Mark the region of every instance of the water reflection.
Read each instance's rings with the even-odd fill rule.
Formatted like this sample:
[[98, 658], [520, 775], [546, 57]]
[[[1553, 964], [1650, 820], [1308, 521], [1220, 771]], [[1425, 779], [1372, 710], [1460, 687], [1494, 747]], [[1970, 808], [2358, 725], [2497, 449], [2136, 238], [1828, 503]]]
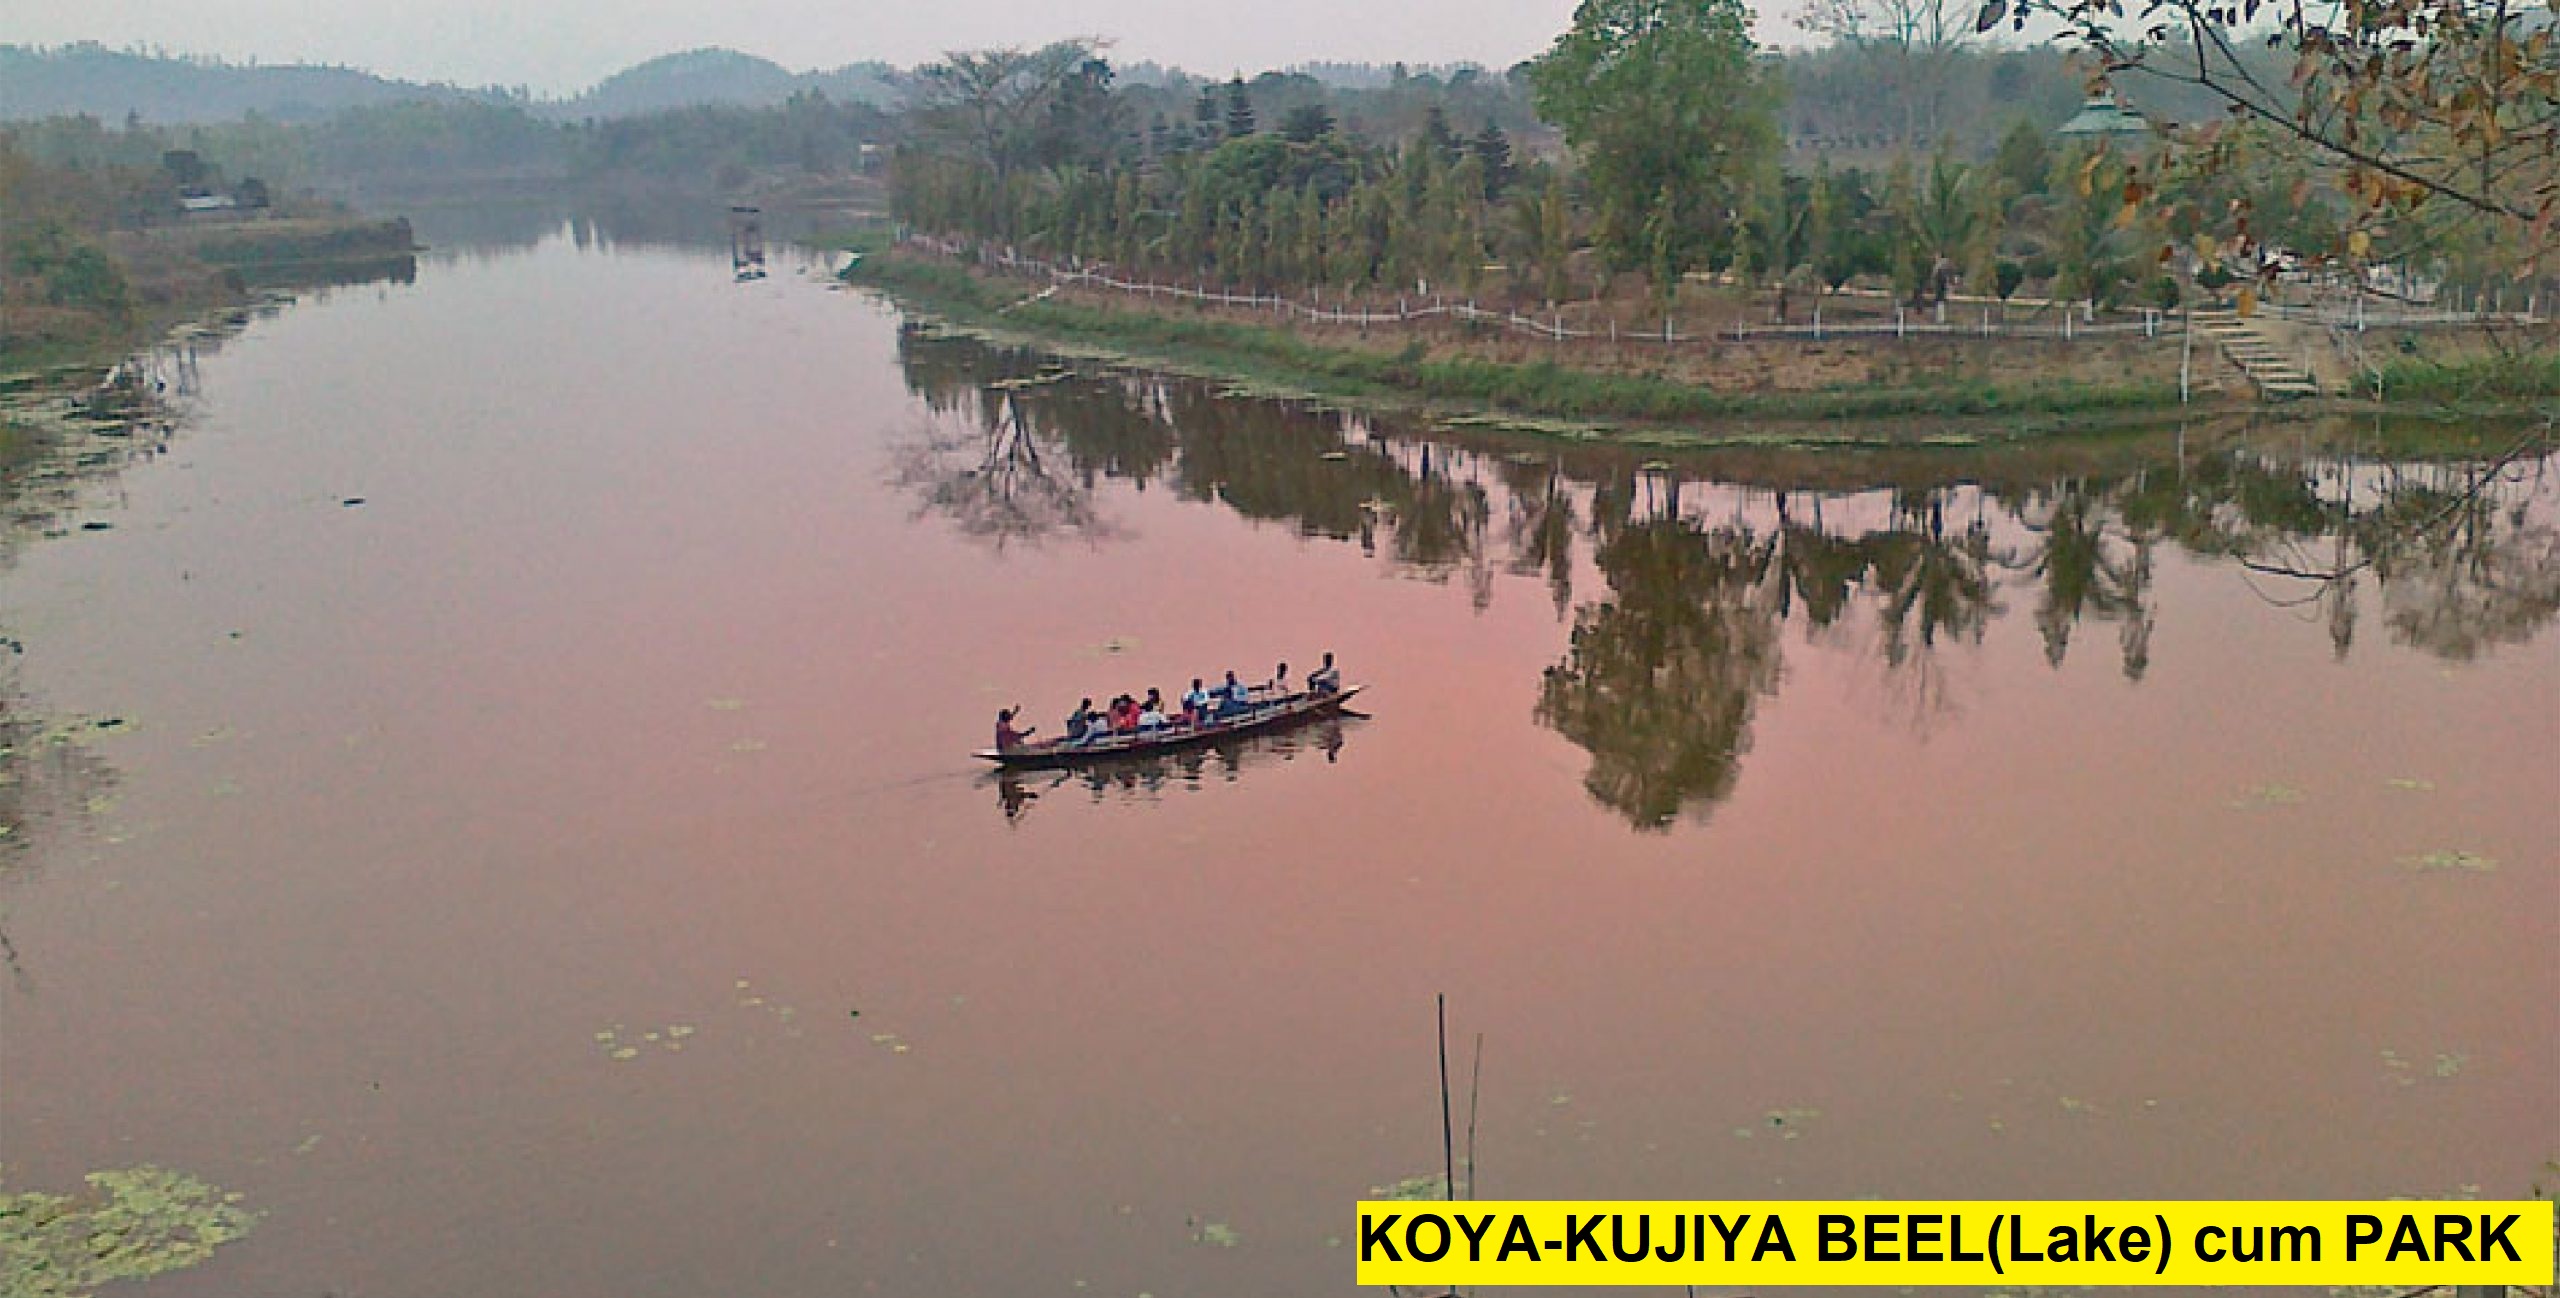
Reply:
[[951, 426], [932, 447], [939, 470], [908, 478], [925, 510], [999, 542], [1063, 533], [1101, 537], [1106, 483], [1174, 492], [1359, 548], [1400, 574], [1464, 583], [1476, 608], [1490, 606], [1502, 573], [1538, 585], [1571, 636], [1539, 684], [1536, 717], [1589, 754], [1584, 784], [1593, 797], [1642, 829], [1707, 815], [1737, 787], [1757, 707], [1781, 688], [1786, 624], [1820, 645], [1863, 647], [1921, 727], [1949, 707], [1947, 654], [1975, 650], [2001, 618], [2025, 612], [2055, 670], [2097, 633], [2123, 679], [2139, 684], [2151, 669], [2166, 555], [2236, 571], [2276, 614], [2315, 626], [2344, 660], [2364, 619], [2377, 615], [2393, 643], [2454, 663], [2534, 640], [2560, 615], [2560, 464], [2549, 429], [2516, 431], [2504, 454], [2420, 453], [2426, 439], [2402, 437], [2391, 457], [2356, 448], [2370, 439], [2289, 437], [2274, 447], [2245, 427], [2080, 448], [2046, 446], [1998, 460], [1832, 457], [1788, 463], [1757, 452], [1665, 463], [1611, 447], [1469, 441], [1294, 401], [1242, 398], [1206, 383], [1086, 368], [910, 326], [899, 344], [908, 384]]
[[1058, 771], [999, 771], [984, 778], [996, 791], [998, 805], [1008, 824], [1020, 824], [1044, 797], [1080, 794], [1093, 803], [1109, 800], [1154, 801], [1169, 792], [1197, 792], [1214, 783], [1234, 783], [1250, 768], [1313, 756], [1329, 765], [1337, 762], [1359, 718], [1331, 717], [1295, 730], [1218, 742], [1151, 756], [1122, 759]]
[[[417, 191], [358, 191], [351, 195], [358, 207], [404, 213], [411, 220], [419, 241], [439, 254], [485, 264], [519, 254], [564, 234], [580, 250], [651, 249], [705, 252], [730, 250], [735, 231], [726, 199], [639, 194], [603, 189], [563, 197], [548, 189], [536, 194], [509, 194], [432, 187]], [[822, 232], [845, 228], [869, 215], [858, 207], [774, 206], [759, 213], [764, 244], [776, 250]]]
[[1566, 658], [1546, 671], [1538, 704], [1538, 718], [1588, 751], [1593, 758], [1583, 783], [1592, 796], [1644, 827], [1668, 825], [1684, 808], [1709, 805], [1732, 792], [1759, 699], [1777, 688], [1780, 665], [1777, 632], [1781, 621], [1772, 544], [1741, 529], [1699, 529], [1674, 516], [1626, 527], [1604, 543], [1597, 557], [1611, 594], [1577, 609]]

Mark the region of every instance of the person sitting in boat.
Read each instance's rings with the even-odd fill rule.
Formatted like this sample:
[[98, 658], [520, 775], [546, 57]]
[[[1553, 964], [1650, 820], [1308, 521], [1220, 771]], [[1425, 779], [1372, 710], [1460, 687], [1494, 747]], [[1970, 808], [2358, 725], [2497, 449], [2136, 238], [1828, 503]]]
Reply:
[[1070, 713], [1065, 722], [1064, 735], [1065, 741], [1071, 743], [1085, 742], [1095, 738], [1100, 727], [1101, 715], [1094, 710], [1092, 698], [1088, 697], [1082, 700], [1074, 711]]
[[999, 710], [995, 728], [995, 746], [998, 752], [1011, 752], [1020, 749], [1035, 731], [1036, 727], [1015, 728], [1013, 723], [1018, 713], [1018, 707]]
[[1124, 694], [1114, 699], [1110, 713], [1110, 731], [1115, 734], [1131, 734], [1137, 730], [1140, 711], [1137, 701], [1130, 695]]
[[1220, 692], [1219, 716], [1223, 719], [1241, 714], [1250, 709], [1252, 702], [1251, 688], [1240, 681], [1232, 669], [1226, 673]]
[[1334, 655], [1329, 651], [1323, 654], [1322, 665], [1307, 676], [1307, 685], [1310, 692], [1319, 695], [1328, 695], [1338, 692], [1341, 686], [1341, 675], [1334, 663]]
[[1164, 710], [1164, 703], [1160, 689], [1151, 687], [1145, 700], [1140, 706], [1137, 729], [1142, 735], [1162, 731], [1169, 723]]
[[1211, 695], [1205, 688], [1202, 678], [1194, 678], [1188, 691], [1182, 696], [1183, 720], [1186, 725], [1195, 726], [1203, 724], [1209, 719], [1212, 703]]
[[1268, 700], [1277, 701], [1285, 699], [1294, 692], [1289, 678], [1290, 672], [1287, 664], [1283, 662], [1278, 664], [1274, 677], [1262, 688]]

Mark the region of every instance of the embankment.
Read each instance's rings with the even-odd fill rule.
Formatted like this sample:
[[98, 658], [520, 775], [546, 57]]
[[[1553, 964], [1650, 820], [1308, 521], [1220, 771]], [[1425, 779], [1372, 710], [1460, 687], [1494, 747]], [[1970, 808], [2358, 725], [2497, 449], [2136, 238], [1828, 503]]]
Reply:
[[[1266, 312], [1138, 302], [1103, 292], [1031, 284], [921, 253], [873, 247], [847, 273], [847, 280], [881, 290], [918, 311], [964, 329], [1074, 350], [1099, 351], [1269, 390], [1535, 424], [1542, 421], [1622, 433], [1710, 423], [1776, 425], [1755, 430], [1719, 429], [1714, 440], [1780, 438], [1893, 442], [1945, 437], [1945, 421], [2000, 417], [2004, 433], [2133, 420], [2178, 408], [2182, 340], [2174, 334], [2054, 340], [1936, 336], [1721, 341], [1668, 348], [1640, 341], [1585, 340], [1561, 345], [1457, 319], [1390, 329], [1275, 320]], [[2192, 354], [2197, 400], [2221, 404], [2244, 387], [2209, 348]]]

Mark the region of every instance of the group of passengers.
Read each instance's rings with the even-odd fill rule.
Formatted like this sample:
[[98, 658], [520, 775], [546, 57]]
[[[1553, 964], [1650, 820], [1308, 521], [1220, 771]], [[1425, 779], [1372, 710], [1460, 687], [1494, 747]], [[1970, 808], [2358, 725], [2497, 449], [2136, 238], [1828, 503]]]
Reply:
[[[1150, 688], [1142, 700], [1130, 694], [1117, 695], [1106, 708], [1096, 708], [1091, 697], [1084, 698], [1064, 722], [1065, 743], [1079, 745], [1098, 743], [1120, 737], [1158, 735], [1167, 731], [1200, 728], [1243, 719], [1256, 710], [1286, 702], [1302, 692], [1323, 695], [1340, 691], [1341, 679], [1332, 654], [1326, 652], [1321, 667], [1307, 675], [1303, 692], [1292, 684], [1288, 664], [1280, 663], [1271, 679], [1258, 686], [1246, 684], [1230, 669], [1214, 688], [1197, 677], [1171, 709], [1159, 689]], [[1009, 751], [1025, 743], [1037, 727], [1016, 728], [1017, 707], [1000, 711], [995, 728], [998, 751]]]

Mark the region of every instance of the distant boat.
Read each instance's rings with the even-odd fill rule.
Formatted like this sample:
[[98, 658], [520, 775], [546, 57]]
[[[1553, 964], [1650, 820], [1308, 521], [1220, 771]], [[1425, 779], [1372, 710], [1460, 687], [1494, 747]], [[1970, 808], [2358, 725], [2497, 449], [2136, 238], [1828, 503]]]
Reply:
[[1340, 714], [1346, 704], [1366, 687], [1354, 685], [1329, 693], [1302, 692], [1251, 706], [1237, 716], [1196, 726], [1174, 725], [1085, 742], [1053, 739], [1031, 742], [1010, 750], [980, 749], [974, 756], [1007, 769], [1059, 768], [1169, 752], [1227, 739], [1285, 729], [1314, 719]]

